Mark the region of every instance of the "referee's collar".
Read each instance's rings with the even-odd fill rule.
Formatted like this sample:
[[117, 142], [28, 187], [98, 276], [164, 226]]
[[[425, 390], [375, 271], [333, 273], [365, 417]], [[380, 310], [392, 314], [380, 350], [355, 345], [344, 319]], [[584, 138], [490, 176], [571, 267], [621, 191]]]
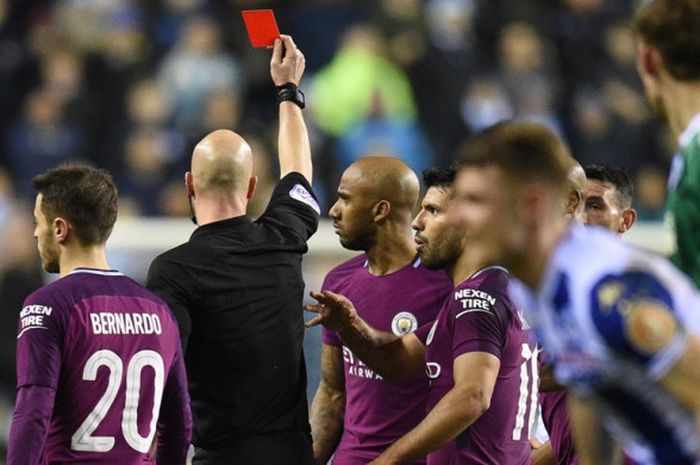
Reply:
[[252, 223], [253, 221], [248, 215], [241, 215], [236, 217], [205, 224], [195, 229], [191, 236], [193, 238], [199, 235], [224, 231], [236, 226], [246, 224]]

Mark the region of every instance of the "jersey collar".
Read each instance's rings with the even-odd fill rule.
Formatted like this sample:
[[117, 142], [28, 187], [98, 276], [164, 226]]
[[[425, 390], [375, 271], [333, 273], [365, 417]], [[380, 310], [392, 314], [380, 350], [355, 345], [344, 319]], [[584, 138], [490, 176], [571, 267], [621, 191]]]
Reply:
[[700, 132], [700, 112], [692, 117], [688, 125], [679, 137], [678, 141], [681, 148], [685, 148], [691, 143], [694, 136]]
[[206, 224], [198, 227], [192, 233], [191, 238], [202, 234], [213, 233], [230, 230], [232, 228], [242, 224], [249, 224], [254, 221], [246, 215], [241, 215], [235, 217]]
[[79, 267], [70, 272], [67, 276], [70, 275], [82, 273], [99, 275], [106, 276], [124, 276], [123, 273], [116, 270], [108, 269], [98, 269], [82, 267]]

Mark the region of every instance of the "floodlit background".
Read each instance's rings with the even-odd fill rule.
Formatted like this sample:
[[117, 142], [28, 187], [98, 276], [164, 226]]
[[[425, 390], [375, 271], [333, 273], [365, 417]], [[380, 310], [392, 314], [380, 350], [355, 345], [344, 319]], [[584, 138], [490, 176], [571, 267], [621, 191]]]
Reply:
[[[0, 3], [0, 304], [0, 445], [6, 437], [14, 391], [14, 353], [17, 314], [26, 295], [44, 282], [32, 235], [30, 178], [62, 161], [83, 160], [112, 171], [121, 193], [120, 218], [109, 248], [111, 264], [142, 280], [152, 256], [187, 239], [192, 230], [182, 180], [194, 143], [215, 128], [237, 129], [251, 143], [260, 184], [249, 214], [256, 217], [263, 209], [276, 179], [276, 95], [269, 76], [269, 51], [250, 48], [240, 16], [241, 8], [274, 8], [281, 31], [292, 35], [307, 58], [307, 72], [301, 86], [309, 104], [305, 114], [311, 131], [315, 168], [315, 189], [327, 212], [341, 171], [360, 156], [373, 155], [399, 156], [418, 171], [433, 165], [448, 166], [459, 143], [472, 132], [506, 118], [525, 118], [548, 124], [564, 137], [581, 163], [607, 162], [625, 167], [636, 182], [636, 207], [643, 223], [633, 229], [633, 240], [666, 251], [668, 240], [658, 225], [663, 211], [666, 172], [673, 145], [647, 107], [635, 69], [635, 42], [628, 24], [633, 5], [631, 0], [283, 0], [274, 1], [200, 0], [28, 0]], [[305, 264], [307, 287], [317, 289], [328, 269], [347, 257], [326, 224], [314, 240]], [[306, 340], [310, 394], [318, 381], [319, 334], [312, 330]]]

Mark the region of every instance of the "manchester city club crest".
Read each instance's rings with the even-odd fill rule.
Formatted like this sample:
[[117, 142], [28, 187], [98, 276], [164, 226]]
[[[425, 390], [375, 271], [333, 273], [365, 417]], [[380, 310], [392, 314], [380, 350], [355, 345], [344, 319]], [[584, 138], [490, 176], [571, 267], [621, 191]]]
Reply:
[[395, 315], [392, 321], [391, 328], [393, 333], [398, 336], [402, 336], [411, 333], [417, 329], [418, 323], [416, 317], [411, 313], [406, 311], [402, 311]]

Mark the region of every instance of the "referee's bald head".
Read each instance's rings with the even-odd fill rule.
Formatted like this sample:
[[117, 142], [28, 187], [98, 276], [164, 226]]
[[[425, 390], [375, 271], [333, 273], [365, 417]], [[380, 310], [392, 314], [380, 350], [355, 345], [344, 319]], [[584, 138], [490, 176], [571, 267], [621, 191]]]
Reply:
[[232, 131], [220, 129], [212, 132], [205, 136], [196, 146], [193, 152], [191, 167], [192, 174], [194, 178], [194, 189], [197, 194], [215, 194], [230, 195], [236, 193], [246, 194], [249, 186], [249, 180], [252, 175], [252, 154], [248, 143], [238, 134]]

